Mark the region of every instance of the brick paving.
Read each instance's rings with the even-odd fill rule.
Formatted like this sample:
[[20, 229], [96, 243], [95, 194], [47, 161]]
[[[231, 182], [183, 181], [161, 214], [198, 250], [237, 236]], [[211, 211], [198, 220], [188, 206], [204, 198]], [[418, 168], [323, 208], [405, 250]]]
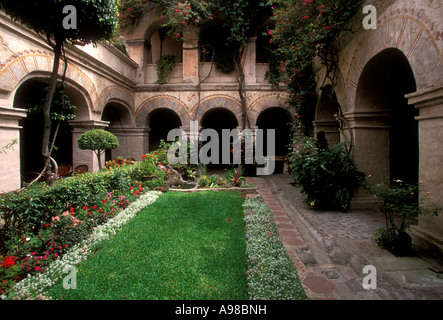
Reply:
[[303, 286], [309, 298], [316, 300], [382, 300], [443, 299], [443, 286], [432, 287], [412, 288], [402, 285], [391, 276], [394, 275], [404, 279], [405, 275], [399, 275], [394, 272], [386, 273], [378, 272], [377, 277], [378, 285], [377, 290], [365, 290], [361, 284], [365, 275], [362, 272], [363, 266], [368, 265], [371, 259], [389, 259], [394, 256], [387, 251], [378, 248], [372, 238], [377, 229], [384, 226], [384, 221], [382, 216], [376, 212], [352, 210], [347, 212], [323, 211], [317, 211], [307, 207], [304, 201], [304, 197], [297, 188], [290, 184], [293, 180], [287, 175], [275, 175], [271, 176], [247, 178], [248, 182], [256, 186], [258, 194], [263, 198], [273, 214], [280, 236], [287, 251], [297, 269]]

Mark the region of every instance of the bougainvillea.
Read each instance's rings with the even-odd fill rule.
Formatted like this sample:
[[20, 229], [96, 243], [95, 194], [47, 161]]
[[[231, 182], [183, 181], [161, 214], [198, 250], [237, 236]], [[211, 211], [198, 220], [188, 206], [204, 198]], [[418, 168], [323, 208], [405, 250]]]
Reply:
[[297, 114], [301, 118], [302, 130], [306, 130], [309, 120], [309, 113], [313, 111], [311, 107], [316, 95], [315, 88], [315, 76], [312, 68], [314, 60], [319, 59], [327, 68], [326, 76], [333, 78], [337, 62], [335, 55], [338, 48], [336, 41], [360, 6], [362, 1], [348, 0], [272, 0], [274, 27], [268, 29], [269, 41], [278, 46], [273, 58], [274, 67], [270, 67], [269, 80], [275, 84], [281, 82], [286, 85], [291, 97], [291, 103], [295, 107]]

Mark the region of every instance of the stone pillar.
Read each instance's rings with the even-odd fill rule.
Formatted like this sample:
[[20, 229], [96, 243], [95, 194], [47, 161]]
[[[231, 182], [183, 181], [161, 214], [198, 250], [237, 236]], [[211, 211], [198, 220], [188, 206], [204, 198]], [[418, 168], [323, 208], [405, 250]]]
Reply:
[[184, 32], [183, 39], [184, 40], [183, 47], [183, 81], [187, 83], [191, 83], [196, 84], [199, 82], [199, 59], [198, 36], [196, 27], [190, 27]]
[[[429, 206], [433, 206], [443, 208], [443, 150], [442, 146], [443, 136], [443, 85], [438, 85], [406, 96], [409, 100], [409, 104], [414, 105], [419, 111], [419, 116], [415, 118], [419, 124], [419, 179], [423, 184], [426, 191], [430, 192], [430, 197]], [[443, 214], [436, 216], [423, 215], [419, 216], [418, 225], [411, 226], [410, 233], [413, 239], [413, 243], [418, 251], [443, 261]]]
[[339, 125], [338, 121], [314, 121], [314, 133], [316, 138], [317, 133], [322, 131], [325, 132], [325, 135], [329, 146], [332, 146], [340, 142], [340, 136]]
[[244, 68], [245, 82], [247, 84], [254, 84], [257, 82], [256, 71], [256, 43], [257, 37], [253, 37], [249, 38], [246, 50], [245, 49], [244, 65], [243, 70]]
[[0, 193], [3, 193], [15, 190], [21, 188], [20, 163], [20, 131], [19, 120], [20, 120], [26, 117], [26, 110], [0, 107], [0, 149], [11, 143], [15, 140], [17, 142], [13, 146], [0, 154]]
[[111, 154], [113, 159], [119, 156], [126, 158], [133, 158], [138, 161], [142, 155], [149, 152], [149, 132], [152, 130], [149, 128], [143, 128], [129, 127], [127, 128], [110, 128], [109, 131], [115, 134], [119, 140], [119, 147], [113, 150]]
[[[99, 170], [99, 166], [97, 156], [93, 151], [89, 150], [83, 150], [78, 147], [78, 138], [85, 132], [96, 129], [106, 129], [110, 122], [92, 120], [78, 121], [74, 120], [69, 122], [70, 126], [74, 129], [72, 130], [73, 148], [73, 160], [72, 158], [73, 165], [73, 169], [79, 165], [87, 165], [89, 168], [89, 172], [94, 172]], [[103, 168], [104, 166], [104, 155], [102, 155], [101, 159]]]
[[[389, 113], [370, 111], [359, 111], [361, 112], [350, 113], [344, 115], [348, 121], [351, 130], [350, 134], [353, 139], [353, 152], [355, 161], [359, 171], [372, 176], [372, 182], [376, 184], [380, 183], [390, 176], [390, 120], [392, 115]], [[372, 196], [367, 193], [362, 187], [358, 189], [352, 201], [351, 206], [353, 209], [358, 208], [372, 208], [374, 204]]]
[[127, 51], [130, 58], [136, 62], [139, 66], [138, 73], [137, 71], [137, 76], [138, 82], [142, 82], [144, 81], [144, 77], [145, 65], [147, 63], [145, 60], [145, 52], [146, 42], [143, 38], [139, 40], [128, 40], [126, 41], [127, 47]]

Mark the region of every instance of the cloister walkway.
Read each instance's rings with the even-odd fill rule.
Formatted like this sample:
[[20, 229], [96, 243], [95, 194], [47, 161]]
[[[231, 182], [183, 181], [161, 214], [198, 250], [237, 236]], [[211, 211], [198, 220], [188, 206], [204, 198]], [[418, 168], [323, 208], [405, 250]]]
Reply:
[[[406, 257], [397, 257], [385, 250], [378, 248], [372, 237], [376, 230], [384, 226], [384, 217], [375, 211], [353, 210], [346, 212], [313, 210], [306, 205], [300, 190], [292, 185], [293, 179], [287, 175], [278, 174], [270, 176], [247, 178], [247, 181], [258, 188], [258, 192], [265, 200], [272, 212], [284, 244], [298, 270], [301, 279], [308, 296], [313, 299], [368, 300], [443, 300], [443, 266], [433, 260], [416, 256]], [[375, 265], [376, 289], [363, 289], [363, 279], [372, 274], [363, 270], [366, 265]]]

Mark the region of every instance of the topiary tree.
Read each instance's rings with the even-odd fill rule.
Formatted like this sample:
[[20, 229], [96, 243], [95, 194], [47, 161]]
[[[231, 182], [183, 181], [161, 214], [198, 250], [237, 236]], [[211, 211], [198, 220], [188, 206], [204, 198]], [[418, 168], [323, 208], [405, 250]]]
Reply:
[[85, 150], [92, 150], [97, 156], [99, 164], [99, 169], [102, 169], [101, 159], [101, 155], [107, 150], [111, 150], [117, 148], [119, 144], [118, 138], [113, 134], [111, 132], [99, 129], [88, 131], [81, 135], [77, 141], [80, 149]]

